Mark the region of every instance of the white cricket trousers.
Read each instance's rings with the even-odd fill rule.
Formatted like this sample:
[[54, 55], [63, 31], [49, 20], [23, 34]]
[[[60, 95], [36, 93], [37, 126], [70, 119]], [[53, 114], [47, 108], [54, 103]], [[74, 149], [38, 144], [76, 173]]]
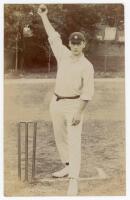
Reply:
[[52, 118], [54, 133], [56, 144], [62, 163], [63, 163], [69, 162], [69, 167], [70, 171], [69, 172], [69, 176], [72, 178], [77, 178], [79, 177], [81, 161], [81, 136], [83, 120], [83, 113], [81, 120], [79, 124], [75, 126], [72, 126], [72, 121], [74, 114], [78, 108], [79, 104], [79, 99], [61, 99], [58, 101], [56, 101], [56, 96], [54, 95], [51, 102], [50, 107], [50, 113]]

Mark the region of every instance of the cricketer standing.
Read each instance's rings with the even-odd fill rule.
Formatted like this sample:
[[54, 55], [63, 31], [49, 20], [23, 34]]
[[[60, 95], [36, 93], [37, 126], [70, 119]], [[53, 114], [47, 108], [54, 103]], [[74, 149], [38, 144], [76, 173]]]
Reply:
[[94, 92], [94, 71], [93, 66], [84, 55], [83, 51], [86, 45], [85, 36], [80, 32], [75, 32], [70, 35], [69, 40], [69, 48], [63, 45], [61, 38], [58, 32], [55, 31], [49, 20], [47, 15], [48, 11], [47, 6], [42, 4], [38, 9], [38, 14], [40, 15], [48, 37], [49, 42], [57, 61], [57, 73], [55, 89], [53, 97], [51, 102], [50, 109], [53, 125], [54, 133], [56, 144], [62, 163], [64, 163], [65, 167], [59, 171], [52, 173], [53, 178], [57, 177], [59, 178], [67, 176], [69, 177], [69, 184], [68, 188], [67, 195], [78, 195], [78, 180], [80, 171], [81, 161], [81, 136], [83, 120], [86, 104], [92, 99]]

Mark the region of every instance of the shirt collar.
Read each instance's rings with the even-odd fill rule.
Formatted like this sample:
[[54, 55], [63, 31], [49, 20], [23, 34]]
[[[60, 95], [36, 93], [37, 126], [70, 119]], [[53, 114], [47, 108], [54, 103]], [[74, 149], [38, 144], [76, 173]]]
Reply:
[[72, 55], [72, 54], [71, 52], [70, 56], [72, 60], [79, 60], [84, 58], [84, 53], [83, 53], [78, 57]]

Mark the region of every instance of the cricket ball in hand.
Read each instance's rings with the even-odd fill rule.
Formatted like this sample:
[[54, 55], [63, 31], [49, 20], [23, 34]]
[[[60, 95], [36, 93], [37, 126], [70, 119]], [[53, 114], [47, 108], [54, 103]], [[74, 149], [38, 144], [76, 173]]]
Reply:
[[43, 6], [40, 7], [41, 11], [41, 12], [45, 12], [47, 10], [45, 6], [41, 7]]

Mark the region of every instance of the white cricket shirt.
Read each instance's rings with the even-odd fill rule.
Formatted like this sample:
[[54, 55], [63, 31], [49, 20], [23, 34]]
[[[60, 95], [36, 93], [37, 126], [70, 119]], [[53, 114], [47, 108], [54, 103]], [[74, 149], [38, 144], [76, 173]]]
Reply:
[[55, 93], [61, 96], [73, 96], [80, 95], [81, 100], [91, 100], [94, 92], [94, 71], [93, 66], [84, 55], [76, 59], [73, 58], [71, 52], [67, 47], [63, 45], [60, 36], [57, 32], [53, 32], [53, 34], [54, 35], [50, 34], [48, 39], [51, 46], [53, 52], [56, 58], [58, 67], [57, 72], [56, 82], [55, 89]]

